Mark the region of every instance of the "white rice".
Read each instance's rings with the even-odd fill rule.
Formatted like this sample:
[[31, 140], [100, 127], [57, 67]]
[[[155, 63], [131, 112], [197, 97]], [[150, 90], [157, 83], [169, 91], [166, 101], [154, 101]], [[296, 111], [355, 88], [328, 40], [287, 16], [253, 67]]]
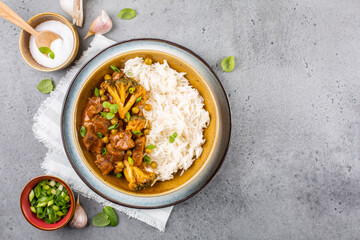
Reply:
[[[158, 167], [155, 172], [158, 176], [158, 180], [163, 181], [172, 179], [174, 173], [181, 169], [185, 171], [192, 165], [193, 161], [199, 157], [203, 151], [202, 146], [206, 140], [203, 137], [203, 131], [208, 125], [210, 121], [209, 113], [204, 108], [204, 100], [197, 90], [193, 88], [184, 76], [187, 73], [179, 73], [170, 67], [164, 59], [164, 64], [156, 63], [150, 65], [146, 65], [141, 57], [128, 60], [125, 64], [124, 71], [128, 76], [133, 78], [137, 81], [149, 91], [149, 98], [146, 102], [153, 107], [151, 111], [144, 111], [144, 114], [151, 123], [152, 128], [147, 138], [147, 145], [152, 144], [157, 146], [149, 155], [152, 161], [156, 162]], [[173, 143], [170, 143], [169, 138], [175, 131], [178, 135]]]

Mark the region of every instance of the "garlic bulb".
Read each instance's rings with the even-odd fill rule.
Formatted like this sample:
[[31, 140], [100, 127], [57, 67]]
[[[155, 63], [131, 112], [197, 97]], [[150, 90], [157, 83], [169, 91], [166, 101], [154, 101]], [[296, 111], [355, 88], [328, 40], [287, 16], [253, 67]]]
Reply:
[[80, 229], [78, 228], [83, 228], [86, 226], [87, 222], [87, 215], [85, 211], [81, 205], [80, 206], [79, 199], [79, 194], [78, 196], [77, 203], [76, 203], [74, 215], [72, 219], [69, 224], [69, 225], [71, 228], [75, 228]]
[[62, 9], [69, 15], [73, 18], [73, 24], [75, 24], [80, 27], [82, 27], [83, 23], [83, 0], [60, 0], [60, 4]]
[[90, 36], [94, 34], [104, 34], [110, 31], [112, 27], [112, 21], [108, 15], [103, 9], [101, 12], [101, 15], [96, 18], [91, 25], [90, 29], [86, 36], [85, 35], [85, 39]]

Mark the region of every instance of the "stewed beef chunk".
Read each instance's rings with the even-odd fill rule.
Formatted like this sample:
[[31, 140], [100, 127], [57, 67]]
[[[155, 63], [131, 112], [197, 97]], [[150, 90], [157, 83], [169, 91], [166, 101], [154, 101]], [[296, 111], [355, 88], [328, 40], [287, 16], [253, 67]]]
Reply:
[[112, 147], [118, 150], [126, 150], [134, 147], [135, 145], [134, 141], [133, 141], [131, 132], [129, 131], [121, 131], [119, 132], [111, 135], [110, 138], [110, 142]]
[[115, 81], [118, 80], [124, 76], [124, 73], [121, 71], [120, 73], [115, 71], [112, 75], [112, 79]]
[[119, 162], [124, 160], [125, 155], [125, 151], [123, 150], [117, 150], [110, 145], [112, 144], [107, 144], [106, 147], [107, 151], [106, 158], [113, 162]]
[[110, 128], [110, 121], [103, 117], [99, 115], [98, 115], [93, 118], [93, 122], [95, 130], [96, 133], [101, 132], [99, 133], [106, 134], [108, 131], [109, 126]]
[[85, 122], [89, 121], [93, 118], [95, 114], [97, 114], [103, 110], [104, 109], [102, 105], [99, 97], [94, 96], [94, 97], [89, 98], [87, 103], [85, 109], [83, 117], [83, 122]]
[[144, 136], [142, 137], [138, 137], [135, 141], [135, 148], [133, 150], [133, 155], [132, 157], [134, 161], [134, 165], [137, 166], [139, 166], [142, 162], [142, 160], [144, 156], [144, 152], [146, 141], [146, 137]]
[[101, 170], [101, 172], [105, 175], [111, 172], [114, 168], [113, 163], [104, 157], [103, 155], [99, 154], [96, 157], [96, 161], [93, 162], [97, 165], [96, 166]]
[[83, 139], [84, 144], [88, 151], [90, 151], [96, 153], [101, 153], [102, 148], [104, 143], [103, 142], [93, 131], [87, 131], [87, 132], [84, 138]]

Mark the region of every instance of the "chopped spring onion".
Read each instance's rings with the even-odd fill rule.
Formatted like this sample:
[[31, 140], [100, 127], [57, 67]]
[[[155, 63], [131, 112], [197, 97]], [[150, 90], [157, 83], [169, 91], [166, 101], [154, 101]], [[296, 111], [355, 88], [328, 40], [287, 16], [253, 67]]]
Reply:
[[132, 165], [134, 164], [134, 161], [133, 160], [129, 155], [128, 160], [129, 164]]
[[101, 152], [103, 156], [106, 156], [107, 152], [107, 150], [104, 146], [104, 149], [103, 147]]
[[57, 222], [65, 215], [67, 214], [70, 207], [70, 197], [67, 190], [59, 183], [53, 180], [43, 180], [35, 186], [35, 188], [31, 190], [29, 196], [30, 210], [35, 213], [38, 218], [42, 219], [49, 224]]
[[116, 67], [112, 65], [110, 67], [112, 70], [117, 72], [120, 73], [120, 70]]
[[135, 135], [141, 136], [143, 133], [139, 131], [132, 130], [132, 133]]

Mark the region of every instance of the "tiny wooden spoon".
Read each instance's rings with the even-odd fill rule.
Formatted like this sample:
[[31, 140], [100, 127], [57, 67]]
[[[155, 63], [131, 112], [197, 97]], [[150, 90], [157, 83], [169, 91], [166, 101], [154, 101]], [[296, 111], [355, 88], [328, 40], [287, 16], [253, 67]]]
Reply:
[[35, 37], [35, 41], [38, 48], [43, 47], [50, 47], [51, 43], [55, 40], [61, 37], [59, 36], [53, 32], [49, 31], [37, 31], [33, 28], [17, 14], [5, 4], [1, 1], [0, 2], [0, 16], [11, 22], [19, 27], [23, 29]]

